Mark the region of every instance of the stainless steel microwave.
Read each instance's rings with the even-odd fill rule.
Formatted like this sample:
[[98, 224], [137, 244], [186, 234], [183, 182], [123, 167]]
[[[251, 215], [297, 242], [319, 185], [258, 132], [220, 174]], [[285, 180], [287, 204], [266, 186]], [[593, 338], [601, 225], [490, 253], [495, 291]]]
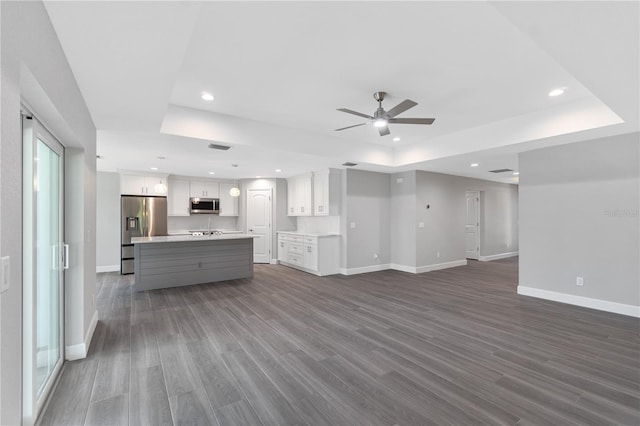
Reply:
[[190, 214], [219, 214], [219, 199], [215, 198], [207, 198], [192, 197], [190, 200]]

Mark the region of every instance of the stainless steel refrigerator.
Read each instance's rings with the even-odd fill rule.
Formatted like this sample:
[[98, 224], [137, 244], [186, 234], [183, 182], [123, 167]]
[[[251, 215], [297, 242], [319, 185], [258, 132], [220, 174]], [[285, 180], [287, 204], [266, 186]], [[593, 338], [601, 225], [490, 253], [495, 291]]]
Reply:
[[123, 196], [121, 198], [121, 275], [134, 273], [134, 248], [130, 238], [134, 237], [161, 236], [167, 235], [167, 199], [165, 197]]

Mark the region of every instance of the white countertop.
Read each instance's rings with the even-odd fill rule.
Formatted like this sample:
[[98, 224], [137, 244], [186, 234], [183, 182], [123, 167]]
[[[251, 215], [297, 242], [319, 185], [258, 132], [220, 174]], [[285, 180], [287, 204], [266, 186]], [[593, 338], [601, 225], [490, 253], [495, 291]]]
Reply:
[[256, 238], [259, 236], [240, 233], [229, 233], [231, 234], [226, 234], [206, 236], [176, 235], [145, 237], [135, 237], [131, 238], [131, 243], [135, 244], [158, 243], [175, 242], [209, 241], [239, 239]]
[[[169, 237], [170, 236], [177, 235], [191, 235], [192, 232], [208, 232], [208, 229], [193, 229], [185, 230], [179, 229], [177, 230], [172, 230], [168, 232]], [[211, 232], [221, 232], [224, 234], [234, 234], [243, 233], [243, 231], [235, 230], [215, 229], [211, 229]]]
[[322, 237], [339, 236], [340, 234], [335, 233], [325, 234], [321, 234], [305, 232], [291, 231], [277, 231], [278, 234], [285, 234], [301, 236], [318, 237]]

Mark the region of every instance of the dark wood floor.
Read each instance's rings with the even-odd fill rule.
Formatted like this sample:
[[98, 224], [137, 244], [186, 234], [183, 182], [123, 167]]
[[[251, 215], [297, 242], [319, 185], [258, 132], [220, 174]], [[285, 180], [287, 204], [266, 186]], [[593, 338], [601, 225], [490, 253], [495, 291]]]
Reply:
[[132, 292], [131, 278], [112, 274], [99, 274], [99, 320], [87, 359], [67, 363], [56, 391], [41, 421], [43, 425], [83, 424], [146, 425], [181, 424], [260, 425], [299, 425], [559, 424], [640, 424], [640, 322], [636, 319], [516, 295], [517, 258], [415, 275], [394, 271], [320, 278], [278, 265], [256, 265], [254, 279], [140, 293]]

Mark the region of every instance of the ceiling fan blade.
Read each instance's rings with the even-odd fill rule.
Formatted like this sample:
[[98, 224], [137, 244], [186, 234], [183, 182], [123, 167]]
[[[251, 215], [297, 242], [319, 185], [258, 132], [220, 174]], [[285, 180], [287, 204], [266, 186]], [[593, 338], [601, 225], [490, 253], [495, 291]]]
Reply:
[[364, 125], [368, 124], [366, 123], [360, 123], [362, 124], [358, 124], [341, 128], [333, 130], [335, 131], [339, 131], [347, 129]]
[[389, 135], [390, 133], [388, 126], [386, 126], [378, 128], [380, 136], [382, 136]]
[[388, 120], [389, 123], [404, 124], [416, 124], [431, 125], [435, 120], [435, 118], [392, 118]]
[[349, 109], [343, 108], [339, 108], [338, 111], [340, 111], [351, 114], [366, 118], [371, 119], [375, 119], [372, 116], [358, 112]]
[[396, 116], [405, 111], [417, 105], [417, 103], [408, 99], [406, 99], [396, 106], [390, 110], [386, 112], [386, 115], [391, 118]]

